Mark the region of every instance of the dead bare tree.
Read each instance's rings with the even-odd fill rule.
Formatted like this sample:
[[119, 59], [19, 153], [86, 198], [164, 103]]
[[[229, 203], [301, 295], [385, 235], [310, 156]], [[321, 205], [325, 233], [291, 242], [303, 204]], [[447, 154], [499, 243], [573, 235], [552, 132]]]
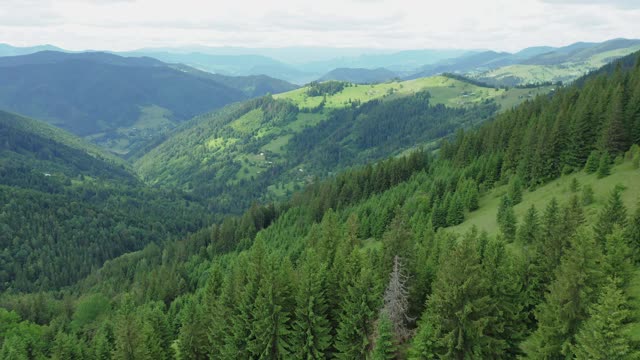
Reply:
[[400, 257], [396, 255], [394, 258], [394, 263], [389, 282], [384, 294], [384, 304], [381, 313], [384, 312], [388, 317], [392, 324], [396, 338], [400, 341], [404, 341], [408, 338], [409, 334], [407, 327], [407, 323], [412, 320], [407, 315], [409, 306], [408, 301], [408, 290], [406, 286], [407, 277], [404, 273]]

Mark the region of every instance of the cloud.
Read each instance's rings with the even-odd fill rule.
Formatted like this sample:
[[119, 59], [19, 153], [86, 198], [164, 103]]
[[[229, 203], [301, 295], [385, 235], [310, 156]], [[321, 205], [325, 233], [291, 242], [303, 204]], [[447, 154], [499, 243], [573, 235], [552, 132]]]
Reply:
[[0, 0], [0, 41], [22, 46], [49, 43], [74, 50], [93, 49], [131, 50], [136, 48], [198, 45], [217, 46], [266, 47], [305, 46], [404, 49], [427, 48], [488, 48], [499, 50], [516, 51], [524, 47], [538, 45], [562, 46], [577, 41], [602, 41], [616, 37], [640, 38], [640, 28], [637, 24], [640, 13], [640, 0], [448, 0], [444, 1], [422, 0], [275, 0], [266, 3], [262, 0], [237, 0], [222, 2], [207, 0], [160, 1], [156, 0]]
[[616, 7], [623, 9], [640, 9], [640, 1], [636, 0], [542, 0], [543, 2], [551, 4], [556, 4], [579, 5], [604, 5]]

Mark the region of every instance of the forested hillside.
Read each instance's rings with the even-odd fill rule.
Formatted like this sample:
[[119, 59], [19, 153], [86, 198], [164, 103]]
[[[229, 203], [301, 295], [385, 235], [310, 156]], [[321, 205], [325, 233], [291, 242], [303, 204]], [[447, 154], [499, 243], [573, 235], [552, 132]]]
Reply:
[[149, 189], [126, 168], [122, 161], [63, 131], [37, 121], [0, 111], [0, 271], [0, 291], [32, 291], [56, 289], [74, 283], [102, 265], [107, 260], [128, 252], [137, 250], [152, 242], [160, 243], [196, 230], [206, 224], [209, 218], [202, 206], [180, 193]]
[[[622, 200], [639, 192], [640, 180], [612, 185], [610, 176], [622, 170], [630, 178], [640, 179], [640, 61], [635, 53], [635, 64], [593, 75], [569, 87], [558, 89], [553, 96], [541, 96], [500, 114], [478, 129], [460, 130], [452, 140], [443, 142], [437, 155], [423, 150], [363, 167], [353, 168], [324, 181], [316, 181], [280, 205], [254, 206], [240, 217], [232, 217], [175, 242], [148, 245], [144, 250], [118, 257], [65, 292], [1, 295], [1, 358], [189, 359], [312, 358], [367, 359], [634, 359], [640, 354], [640, 295], [639, 288], [640, 210], [638, 199]], [[554, 179], [571, 176], [569, 201], [551, 199], [517, 217], [514, 205], [557, 190]], [[493, 211], [498, 228], [494, 235], [473, 228], [461, 234], [453, 228], [480, 211]], [[495, 195], [501, 196], [498, 207], [487, 205]]]
[[294, 86], [283, 81], [267, 77], [226, 77], [203, 73], [189, 67], [166, 64], [158, 60], [146, 57], [123, 57], [102, 52], [68, 53], [45, 51], [29, 55], [0, 57], [0, 107], [9, 110], [40, 119], [80, 136], [118, 154], [125, 154], [164, 133], [193, 116], [219, 108], [231, 103], [279, 91], [292, 90]]
[[538, 88], [505, 90], [485, 87], [450, 77], [441, 76], [404, 82], [394, 82], [372, 85], [362, 85], [333, 81], [319, 83], [315, 82], [294, 91], [230, 106], [220, 111], [198, 117], [183, 126], [180, 130], [136, 161], [134, 166], [146, 182], [156, 185], [176, 187], [208, 200], [210, 209], [218, 213], [240, 213], [258, 199], [264, 202], [280, 200], [306, 185], [316, 177], [323, 178], [349, 167], [379, 160], [452, 134], [457, 128], [471, 128], [484, 121], [500, 109], [507, 109], [519, 102], [551, 90], [551, 86]]

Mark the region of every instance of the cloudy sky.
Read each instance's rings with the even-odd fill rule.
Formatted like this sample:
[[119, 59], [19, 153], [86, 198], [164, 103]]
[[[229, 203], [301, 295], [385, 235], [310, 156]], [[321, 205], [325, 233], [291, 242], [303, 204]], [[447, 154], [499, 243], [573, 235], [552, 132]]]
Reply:
[[93, 49], [128, 50], [145, 47], [204, 45], [213, 46], [269, 47], [306, 46], [410, 49], [423, 48], [484, 48], [512, 51], [535, 45], [564, 45], [579, 41], [601, 41], [617, 37], [640, 38], [640, 0], [319, 0], [170, 0], [0, 0], [0, 43], [24, 46], [49, 43], [72, 50]]

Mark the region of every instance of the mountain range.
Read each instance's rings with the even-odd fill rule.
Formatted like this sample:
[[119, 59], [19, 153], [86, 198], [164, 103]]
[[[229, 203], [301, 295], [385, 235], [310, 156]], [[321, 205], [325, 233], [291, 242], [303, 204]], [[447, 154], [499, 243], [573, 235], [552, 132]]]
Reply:
[[50, 123], [84, 137], [117, 153], [126, 154], [143, 142], [160, 135], [195, 115], [221, 107], [230, 103], [269, 93], [275, 93], [296, 88], [291, 84], [264, 76], [234, 77], [206, 74], [183, 65], [176, 66], [148, 57], [125, 57], [101, 52], [69, 53], [45, 51], [27, 55], [0, 57], [0, 107], [5, 109], [45, 120]]
[[[401, 359], [636, 358], [640, 353], [640, 272], [637, 267], [640, 256], [640, 52], [636, 52], [562, 86], [492, 87], [456, 73], [366, 85], [330, 80], [231, 104], [196, 116], [146, 146], [140, 156], [126, 161], [65, 130], [4, 110], [0, 114], [0, 359], [139, 359], [362, 358]], [[74, 54], [62, 61], [58, 54], [40, 53], [21, 66], [14, 57], [6, 59], [7, 69], [66, 69], [69, 78], [86, 66], [112, 76], [121, 71], [133, 83], [167, 78], [180, 85], [178, 74], [209, 84], [208, 74], [146, 58], [129, 59], [103, 54]], [[546, 49], [532, 49], [522, 56], [553, 61]], [[594, 59], [581, 45], [567, 56]], [[62, 98], [74, 103], [76, 78]], [[246, 98], [248, 92], [218, 84], [218, 88]], [[477, 58], [485, 63], [502, 62], [505, 54]], [[34, 73], [49, 81], [45, 70]]]

